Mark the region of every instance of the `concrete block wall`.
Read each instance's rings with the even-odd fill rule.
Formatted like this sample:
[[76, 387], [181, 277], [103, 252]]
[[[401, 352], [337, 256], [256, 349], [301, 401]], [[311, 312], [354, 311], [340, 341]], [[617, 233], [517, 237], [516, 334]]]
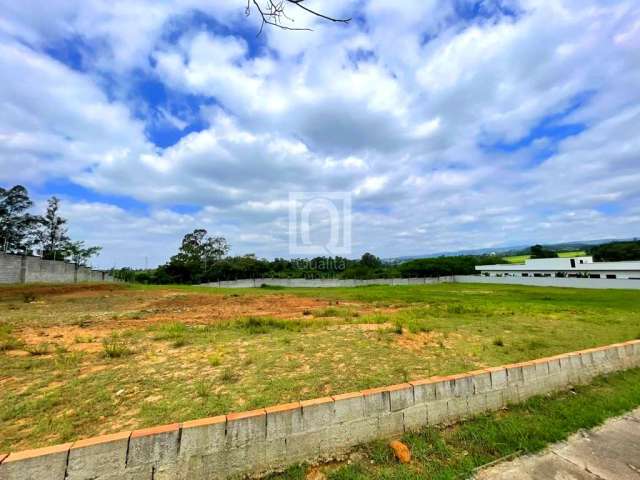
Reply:
[[38, 257], [30, 257], [25, 257], [26, 264], [25, 275], [25, 283], [33, 283], [37, 282], [50, 283], [58, 282], [71, 283], [75, 281], [75, 265], [64, 262], [51, 260], [43, 260]]
[[640, 289], [640, 280], [624, 279], [569, 278], [545, 277], [516, 277], [514, 276], [504, 277], [473, 275], [460, 275], [454, 277], [454, 282], [459, 283], [470, 283], [503, 284], [554, 287], [576, 288], [599, 289]]
[[263, 284], [277, 286], [300, 288], [305, 287], [309, 288], [328, 287], [356, 287], [370, 285], [418, 285], [440, 283], [471, 283], [504, 284], [576, 288], [607, 289], [640, 289], [640, 280], [622, 279], [561, 278], [552, 277], [548, 278], [542, 277], [487, 277], [479, 275], [458, 275], [454, 276], [427, 278], [353, 280], [353, 279], [276, 279], [264, 278], [206, 283], [202, 286], [230, 288], [252, 288], [259, 287]]
[[389, 438], [430, 425], [449, 424], [474, 415], [499, 409], [509, 404], [521, 402], [530, 397], [568, 388], [570, 385], [587, 382], [600, 374], [640, 367], [640, 339], [536, 360], [444, 377], [437, 377], [389, 386], [197, 420], [87, 439], [47, 448], [0, 455], [0, 480], [208, 480], [266, 473], [300, 462], [332, 459], [348, 451], [355, 446], [379, 438]]
[[0, 283], [20, 283], [21, 279], [21, 266], [22, 262], [21, 257], [13, 255], [7, 255], [0, 252]]
[[285, 279], [267, 278], [245, 279], [241, 280], [213, 282], [204, 284], [202, 286], [221, 288], [255, 288], [263, 285], [289, 287], [292, 288], [324, 288], [347, 287], [354, 287], [372, 285], [417, 285], [448, 282], [453, 281], [453, 277], [441, 277], [437, 278], [415, 278], [405, 279], [401, 278], [393, 279], [371, 279], [367, 280], [349, 279]]
[[74, 264], [62, 261], [44, 260], [39, 257], [15, 255], [11, 254], [0, 253], [0, 284], [5, 283], [33, 283], [37, 282], [48, 283], [69, 283], [89, 281], [97, 282], [108, 281], [113, 281], [113, 278], [105, 272], [93, 270], [86, 267], [79, 267]]

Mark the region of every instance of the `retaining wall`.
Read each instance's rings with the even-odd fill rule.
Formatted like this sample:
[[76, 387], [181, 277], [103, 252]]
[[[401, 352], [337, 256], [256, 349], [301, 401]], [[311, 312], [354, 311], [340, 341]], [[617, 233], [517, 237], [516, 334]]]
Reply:
[[108, 273], [76, 265], [68, 262], [48, 260], [44, 260], [39, 257], [14, 255], [10, 254], [0, 253], [0, 283], [32, 283], [36, 282], [57, 283], [69, 283], [90, 281], [94, 282], [113, 281], [113, 278]]
[[256, 288], [264, 284], [272, 286], [293, 287], [291, 288], [354, 287], [372, 285], [416, 285], [440, 283], [471, 283], [506, 284], [556, 287], [606, 289], [640, 289], [640, 280], [618, 279], [563, 278], [549, 277], [487, 277], [479, 275], [459, 275], [443, 277], [382, 279], [361, 280], [347, 279], [280, 279], [264, 278], [214, 282], [202, 284], [202, 286], [221, 288]]
[[163, 479], [198, 480], [224, 479], [232, 476], [265, 473], [300, 462], [335, 458], [357, 445], [379, 438], [388, 438], [429, 425], [447, 424], [478, 414], [499, 409], [511, 403], [521, 402], [532, 396], [568, 388], [572, 384], [585, 383], [598, 375], [640, 366], [640, 340], [636, 340], [537, 360], [444, 377], [436, 377], [396, 385], [197, 420], [93, 438], [42, 449], [0, 455], [0, 480], [159, 480]]

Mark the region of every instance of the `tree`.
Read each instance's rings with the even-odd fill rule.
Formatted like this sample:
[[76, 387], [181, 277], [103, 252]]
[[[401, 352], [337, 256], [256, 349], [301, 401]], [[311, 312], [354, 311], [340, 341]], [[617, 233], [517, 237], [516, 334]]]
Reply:
[[534, 259], [553, 258], [557, 258], [558, 256], [556, 252], [546, 249], [541, 245], [538, 244], [531, 247], [530, 249], [531, 257]]
[[64, 259], [64, 252], [68, 246], [69, 238], [66, 225], [68, 221], [61, 217], [58, 213], [60, 202], [58, 198], [54, 196], [48, 200], [47, 210], [45, 216], [41, 218], [40, 243], [42, 244], [43, 258], [55, 260], [58, 259]]
[[229, 252], [230, 247], [227, 241], [224, 237], [209, 237], [205, 229], [197, 229], [192, 232], [185, 235], [178, 253], [172, 257], [164, 269], [167, 274], [172, 277], [178, 282], [196, 282], [201, 280], [208, 268], [221, 259]]
[[382, 264], [380, 258], [368, 252], [363, 254], [360, 260], [360, 263], [364, 266], [371, 268], [379, 268]]
[[207, 237], [207, 231], [204, 229], [196, 229], [191, 233], [185, 234], [178, 254], [171, 259], [179, 263], [192, 264], [203, 263], [205, 264], [218, 260], [228, 253], [230, 247], [224, 237]]
[[103, 248], [98, 246], [85, 247], [85, 241], [79, 241], [73, 242], [69, 241], [65, 246], [63, 251], [61, 252], [64, 257], [69, 257], [72, 262], [81, 266], [86, 266], [89, 260], [94, 256], [99, 255]]
[[6, 253], [24, 253], [31, 248], [34, 242], [33, 234], [38, 218], [28, 213], [27, 210], [32, 207], [33, 203], [30, 199], [26, 188], [20, 185], [16, 185], [8, 190], [0, 187], [0, 249]]
[[455, 275], [471, 275], [477, 273], [475, 267], [479, 265], [506, 263], [504, 259], [494, 256], [451, 256], [449, 257], [442, 257], [411, 260], [400, 265], [399, 269], [403, 277], [433, 277]]
[[258, 36], [262, 32], [264, 25], [268, 25], [287, 30], [312, 30], [309, 28], [304, 28], [291, 26], [294, 20], [287, 15], [286, 11], [289, 7], [299, 9], [310, 15], [318, 17], [328, 21], [340, 23], [348, 23], [352, 18], [336, 18], [323, 14], [304, 5], [304, 0], [247, 0], [245, 13], [248, 17], [251, 13], [254, 7], [260, 16], [262, 21]]
[[632, 241], [626, 241], [606, 243], [592, 248], [590, 252], [593, 256], [595, 261], [635, 261], [640, 260], [640, 241], [636, 240]]

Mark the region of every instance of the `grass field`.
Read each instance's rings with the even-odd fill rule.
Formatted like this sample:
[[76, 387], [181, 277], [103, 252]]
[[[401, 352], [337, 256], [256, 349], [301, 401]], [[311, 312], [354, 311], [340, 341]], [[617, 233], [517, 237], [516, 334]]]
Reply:
[[[515, 264], [521, 264], [531, 257], [530, 255], [520, 255], [514, 256], [503, 257], [508, 263]], [[586, 252], [582, 251], [572, 251], [568, 252], [559, 252], [558, 255], [561, 258], [567, 258], [586, 255]]]
[[640, 337], [640, 291], [559, 289], [501, 285], [446, 284], [398, 287], [381, 286], [335, 289], [284, 289], [221, 290], [192, 287], [135, 287], [99, 285], [0, 287], [0, 451], [37, 447], [110, 432], [184, 420], [396, 383], [438, 374], [448, 374], [539, 357], [632, 339]]

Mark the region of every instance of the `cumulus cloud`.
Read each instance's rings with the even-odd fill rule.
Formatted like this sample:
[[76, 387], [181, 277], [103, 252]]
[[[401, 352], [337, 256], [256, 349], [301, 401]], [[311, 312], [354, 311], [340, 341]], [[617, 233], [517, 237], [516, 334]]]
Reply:
[[[62, 178], [101, 195], [136, 199], [147, 207], [143, 212], [69, 195], [66, 200], [80, 236], [107, 228], [105, 262], [116, 256], [133, 260], [140, 246], [147, 245], [159, 262], [168, 255], [184, 231], [203, 225], [229, 237], [237, 253], [254, 252], [265, 256], [286, 255], [288, 193], [294, 191], [347, 191], [354, 196], [354, 255], [367, 250], [390, 256], [506, 244], [634, 235], [638, 228], [640, 145], [636, 132], [640, 117], [640, 58], [636, 53], [640, 34], [640, 7], [630, 0], [607, 2], [567, 0], [410, 1], [322, 2], [322, 8], [331, 15], [356, 17], [348, 26], [336, 25], [292, 11], [296, 25], [310, 25], [314, 32], [297, 33], [268, 29], [256, 39], [257, 17], [243, 18], [243, 6], [236, 0], [209, 2], [198, 0], [115, 2], [92, 0], [74, 8], [55, 0], [46, 14], [23, 3], [10, 5], [0, 18], [0, 69], [4, 88], [0, 92], [0, 181], [26, 183], [47, 192], [47, 182]], [[172, 110], [171, 102], [153, 97], [137, 87], [140, 78], [163, 87], [166, 98], [179, 97], [191, 106], [188, 116]], [[148, 131], [158, 120], [177, 131], [175, 144], [159, 147]], [[131, 245], [121, 240], [129, 235], [136, 239]], [[78, 57], [71, 63], [61, 52]], [[194, 213], [179, 213], [181, 204]]]

